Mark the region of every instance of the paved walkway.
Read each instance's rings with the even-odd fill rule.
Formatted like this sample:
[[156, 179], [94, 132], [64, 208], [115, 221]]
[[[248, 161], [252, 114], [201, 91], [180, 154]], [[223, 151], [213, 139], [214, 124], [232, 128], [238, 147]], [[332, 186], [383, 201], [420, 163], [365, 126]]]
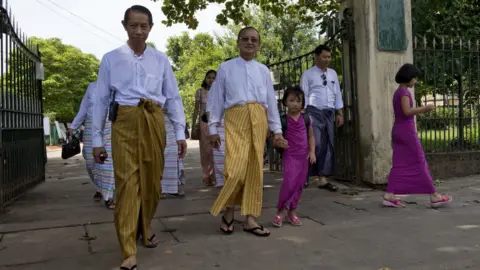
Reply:
[[[161, 201], [153, 226], [163, 243], [157, 248], [151, 250], [139, 247], [139, 269], [163, 269], [167, 270], [216, 269], [236, 270], [251, 269], [283, 270], [300, 269], [345, 270], [375, 270], [379, 269], [406, 270], [480, 269], [480, 177], [474, 177], [450, 180], [441, 184], [440, 189], [448, 191], [456, 197], [450, 208], [438, 210], [428, 209], [428, 197], [408, 197], [409, 204], [407, 209], [385, 209], [380, 206], [381, 191], [359, 190], [357, 195], [346, 195], [353, 192], [331, 193], [313, 188], [306, 189], [299, 211], [303, 217], [304, 226], [298, 228], [286, 225], [281, 229], [271, 228], [272, 234], [269, 238], [257, 238], [242, 231], [241, 224], [237, 224], [235, 234], [226, 237], [218, 231], [219, 221], [207, 213], [215, 198], [217, 190], [202, 187], [198, 162], [198, 149], [192, 147], [186, 162], [186, 171], [189, 182], [186, 189], [187, 197], [183, 199], [169, 199]], [[87, 178], [81, 156], [64, 161], [59, 158], [59, 152], [50, 152], [47, 170], [47, 181], [25, 195], [0, 216], [0, 269], [69, 269], [115, 269], [121, 259], [114, 230], [112, 212], [92, 199], [94, 188]], [[281, 178], [279, 174], [266, 173], [265, 185], [264, 214], [260, 221], [267, 225], [273, 215]]]

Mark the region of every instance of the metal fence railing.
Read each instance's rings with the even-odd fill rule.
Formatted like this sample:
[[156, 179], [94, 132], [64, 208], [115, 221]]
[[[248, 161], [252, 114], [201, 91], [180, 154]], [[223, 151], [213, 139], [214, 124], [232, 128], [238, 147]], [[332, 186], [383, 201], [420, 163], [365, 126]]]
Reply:
[[46, 161], [43, 124], [42, 85], [39, 77], [41, 64], [40, 54], [37, 46], [31, 43], [21, 31], [16, 23], [12, 18], [12, 14], [8, 7], [8, 1], [0, 1], [0, 77], [0, 199], [0, 210], [29, 189], [45, 179], [45, 165]]
[[[342, 26], [336, 33], [332, 35], [326, 43], [332, 50], [332, 57], [330, 67], [336, 71], [339, 78], [344, 104], [344, 126], [335, 129], [335, 158], [336, 162], [335, 177], [340, 180], [353, 181], [358, 181], [358, 129], [356, 120], [357, 108], [356, 96], [355, 69], [355, 44], [353, 26], [353, 21], [350, 14], [344, 13], [345, 17], [343, 21]], [[284, 92], [287, 87], [293, 85], [299, 85], [303, 72], [315, 65], [315, 56], [313, 52], [307, 54], [283, 61], [269, 65], [272, 75], [277, 96], [279, 111], [284, 114], [285, 109], [281, 101]], [[269, 162], [271, 171], [279, 171], [283, 170], [280, 156], [268, 143]], [[348, 52], [347, 58], [343, 58], [343, 52]]]
[[443, 153], [461, 151], [480, 151], [479, 121], [480, 113], [480, 41], [476, 39], [468, 39], [460, 37], [416, 37], [414, 41], [414, 63], [421, 69], [422, 74], [415, 88], [415, 98], [417, 107], [433, 103], [436, 107], [433, 111], [417, 117], [417, 124], [418, 134], [426, 153]]

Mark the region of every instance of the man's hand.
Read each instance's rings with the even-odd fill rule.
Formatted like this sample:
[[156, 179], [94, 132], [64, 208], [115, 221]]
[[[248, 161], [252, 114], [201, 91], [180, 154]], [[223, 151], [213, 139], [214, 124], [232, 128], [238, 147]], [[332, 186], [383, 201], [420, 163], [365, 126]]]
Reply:
[[178, 155], [179, 159], [184, 159], [185, 156], [187, 152], [187, 145], [186, 140], [179, 140], [177, 141], [178, 149]]
[[104, 161], [107, 159], [108, 155], [106, 149], [103, 147], [94, 147], [93, 150], [93, 154], [96, 163], [104, 164]]
[[274, 134], [273, 143], [276, 147], [285, 148], [283, 149], [288, 148], [288, 141], [284, 139], [283, 135], [280, 133], [275, 133], [277, 134]]
[[343, 126], [344, 122], [344, 117], [341, 115], [336, 115], [336, 123], [337, 127], [339, 127]]
[[213, 134], [208, 137], [209, 139], [210, 144], [215, 148], [218, 149], [220, 148], [221, 142], [220, 136], [217, 134]]

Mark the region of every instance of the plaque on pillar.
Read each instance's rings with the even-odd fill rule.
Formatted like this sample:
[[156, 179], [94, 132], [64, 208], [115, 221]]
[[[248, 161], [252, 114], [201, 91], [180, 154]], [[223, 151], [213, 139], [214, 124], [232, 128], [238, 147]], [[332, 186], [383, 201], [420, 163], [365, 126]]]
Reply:
[[404, 0], [377, 0], [377, 17], [378, 33], [377, 37], [378, 43], [378, 49], [382, 51], [407, 51], [408, 41], [406, 35], [405, 13]]

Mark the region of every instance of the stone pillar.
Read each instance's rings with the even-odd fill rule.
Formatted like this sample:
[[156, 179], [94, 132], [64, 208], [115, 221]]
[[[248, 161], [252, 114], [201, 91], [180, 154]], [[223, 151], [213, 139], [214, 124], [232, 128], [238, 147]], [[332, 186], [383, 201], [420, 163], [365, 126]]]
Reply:
[[[358, 122], [360, 161], [359, 169], [361, 179], [365, 182], [373, 184], [385, 184], [391, 167], [392, 150], [391, 145], [391, 130], [393, 123], [393, 113], [392, 100], [393, 94], [397, 87], [394, 78], [397, 71], [402, 64], [413, 62], [411, 11], [411, 0], [399, 0], [403, 5], [403, 12], [399, 15], [399, 10], [402, 11], [402, 7], [397, 0], [342, 0], [341, 5], [341, 14], [348, 8], [352, 14], [355, 38], [355, 58], [348, 61], [355, 61], [353, 75], [356, 79], [355, 87], [358, 105], [357, 114], [355, 118]], [[344, 49], [344, 57], [350, 55]], [[344, 72], [348, 73], [349, 69], [347, 67]]]

